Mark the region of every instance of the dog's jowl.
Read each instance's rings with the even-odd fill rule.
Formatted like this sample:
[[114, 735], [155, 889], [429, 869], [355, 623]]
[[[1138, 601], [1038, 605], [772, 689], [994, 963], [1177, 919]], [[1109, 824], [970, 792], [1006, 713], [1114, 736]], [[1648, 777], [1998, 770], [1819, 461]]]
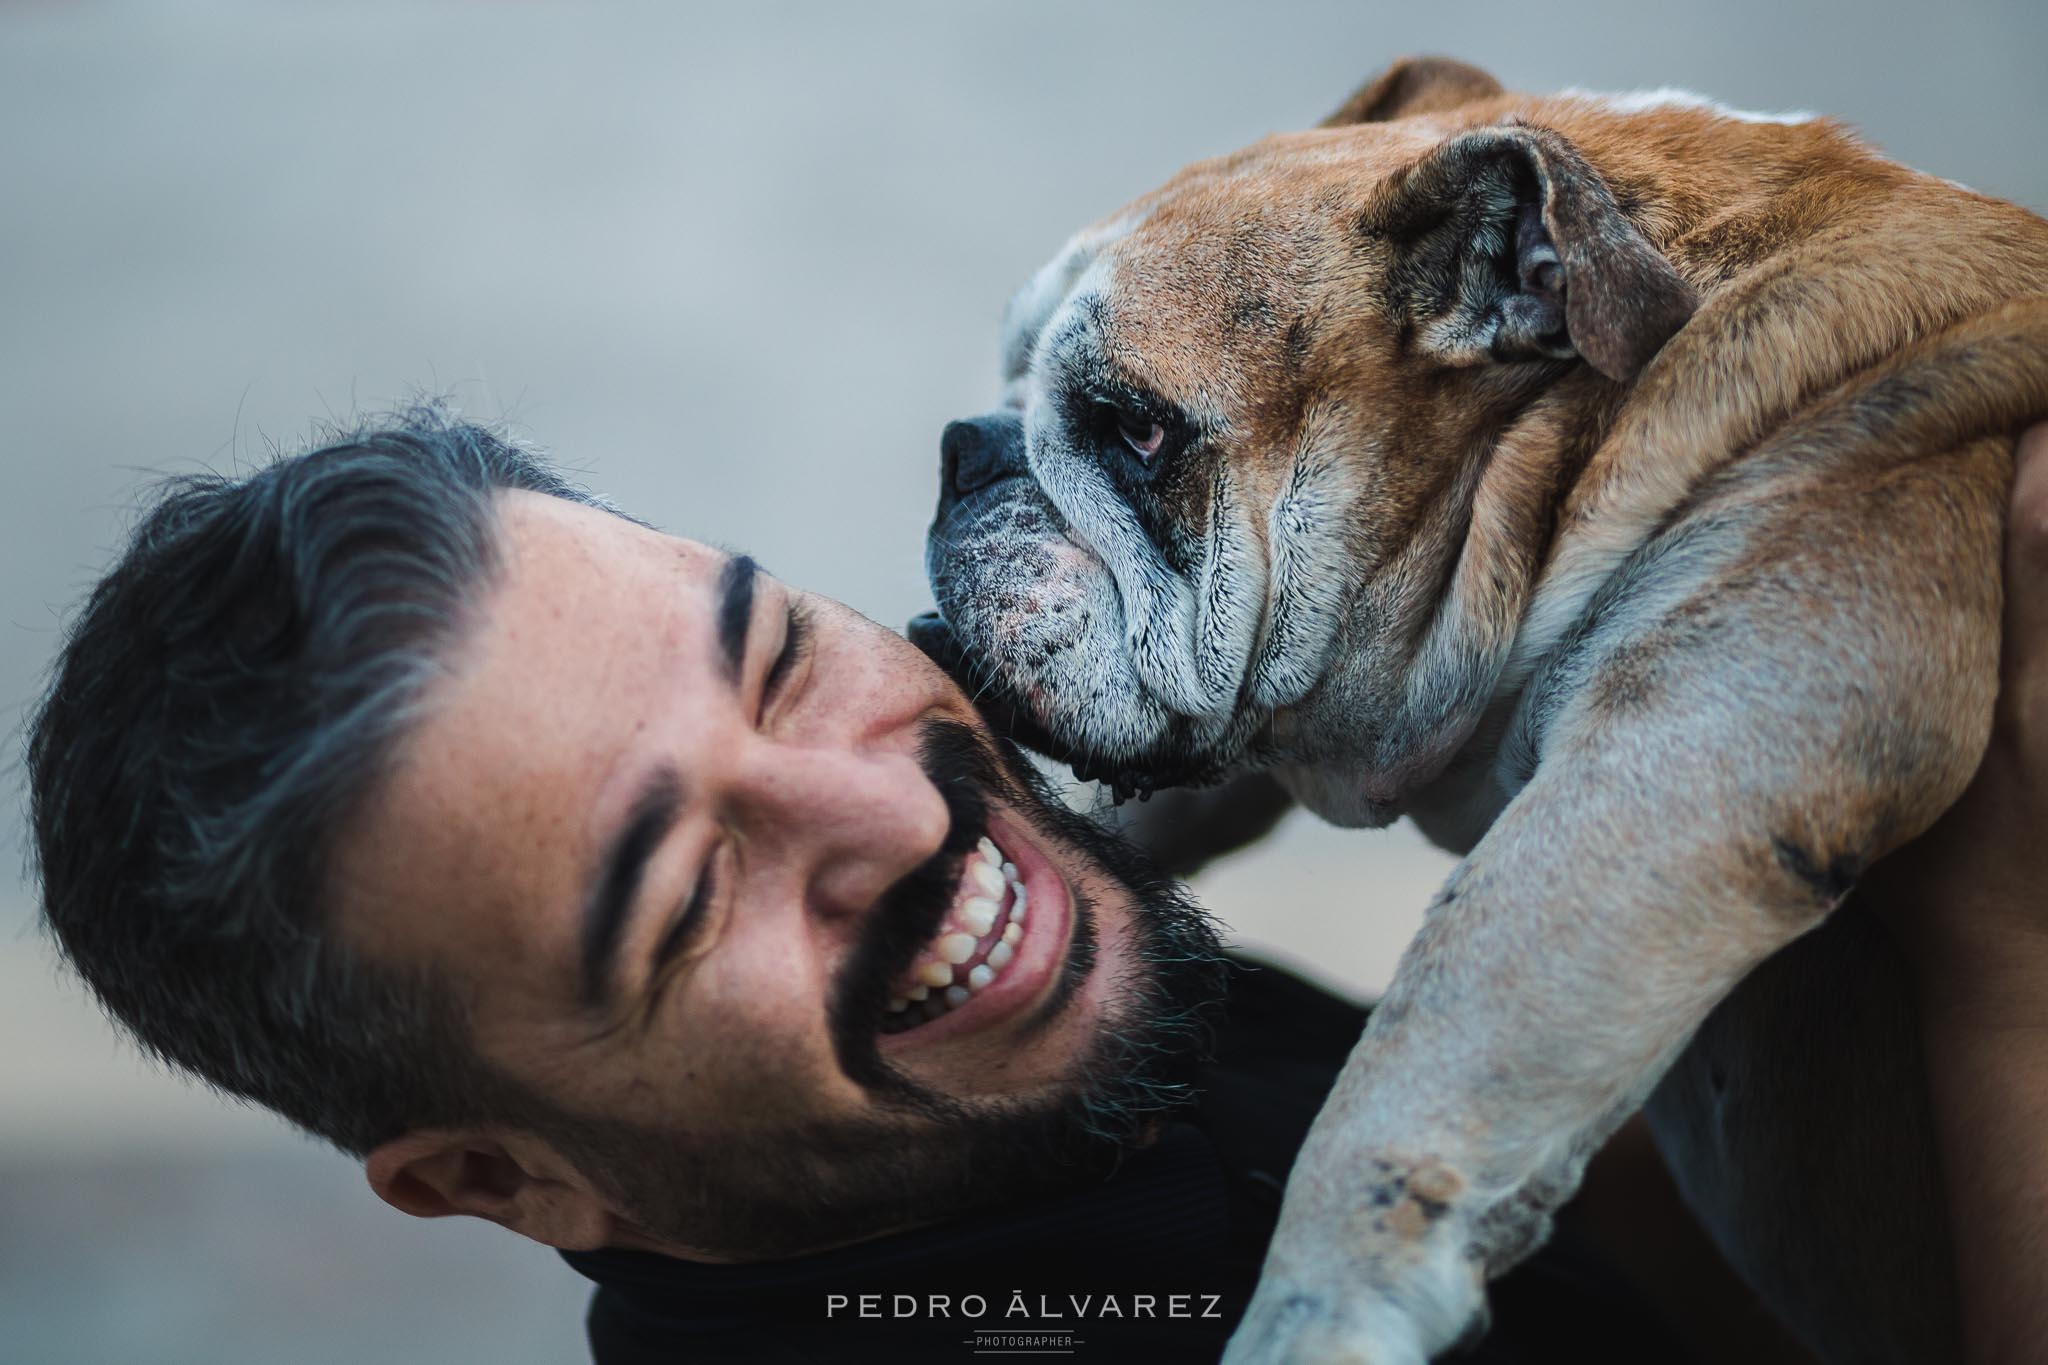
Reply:
[[[1799, 1077], [1867, 1069], [1899, 1135], [1926, 1128], [1901, 1032], [1846, 1033], [1842, 1020], [1909, 1017], [1870, 1003], [1899, 979], [1835, 925], [1754, 969], [1829, 917], [1870, 862], [1919, 834], [1959, 795], [1986, 744], [1997, 677], [2000, 542], [2014, 433], [2048, 411], [2048, 223], [1890, 161], [1826, 118], [1744, 115], [1683, 94], [1515, 96], [1468, 66], [1403, 61], [1319, 126], [1198, 165], [1074, 238], [1017, 296], [1004, 323], [1004, 405], [950, 430], [928, 565], [941, 614], [916, 635], [1039, 746], [1129, 790], [1270, 770], [1297, 800], [1339, 824], [1378, 825], [1405, 814], [1462, 855], [1301, 1154], [1261, 1286], [1228, 1360], [1415, 1362], [1442, 1351], [1484, 1323], [1484, 1283], [1534, 1247], [1604, 1137], [1648, 1099], [1668, 1159], [1730, 1259], [1800, 1334], [1830, 1359], [1954, 1359], [1952, 1290], [1928, 1162], [1892, 1155], [1847, 1233], [1845, 1154], [1795, 1150], [1822, 1140]], [[1835, 1179], [1785, 1179], [1823, 1163]]]

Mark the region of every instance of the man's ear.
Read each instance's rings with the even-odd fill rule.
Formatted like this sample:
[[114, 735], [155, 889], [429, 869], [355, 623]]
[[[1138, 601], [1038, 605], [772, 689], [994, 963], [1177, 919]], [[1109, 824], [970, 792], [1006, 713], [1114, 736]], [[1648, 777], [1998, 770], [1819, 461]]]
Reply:
[[492, 1221], [539, 1242], [565, 1250], [590, 1250], [617, 1242], [623, 1224], [609, 1204], [573, 1167], [544, 1145], [529, 1139], [504, 1139], [478, 1132], [431, 1130], [405, 1134], [376, 1148], [365, 1159], [365, 1175], [379, 1198], [405, 1213], [424, 1218], [469, 1215]]
[[1361, 232], [1388, 245], [1388, 290], [1398, 318], [1411, 328], [1421, 348], [1449, 364], [1580, 357], [1615, 381], [1631, 380], [1698, 308], [1698, 294], [1623, 214], [1606, 182], [1567, 139], [1550, 130], [1508, 124], [1460, 133], [1380, 188], [1360, 220]]
[[1399, 58], [1383, 73], [1363, 86], [1319, 126], [1334, 127], [1385, 121], [1418, 114], [1438, 112], [1505, 93], [1499, 82], [1481, 69], [1453, 59], [1435, 56], [1413, 56]]

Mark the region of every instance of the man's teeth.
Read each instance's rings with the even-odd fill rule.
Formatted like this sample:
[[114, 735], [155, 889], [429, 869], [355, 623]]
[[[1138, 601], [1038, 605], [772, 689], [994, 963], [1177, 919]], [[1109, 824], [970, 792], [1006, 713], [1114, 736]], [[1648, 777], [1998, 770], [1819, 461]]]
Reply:
[[900, 1031], [943, 1014], [996, 982], [1014, 959], [1024, 931], [1028, 897], [1019, 871], [990, 838], [983, 837], [963, 868], [962, 888], [968, 892], [909, 974], [910, 987], [887, 1001], [887, 1031]]
[[962, 920], [974, 936], [986, 935], [993, 928], [1000, 904], [999, 900], [983, 897], [974, 897], [965, 903], [960, 912]]

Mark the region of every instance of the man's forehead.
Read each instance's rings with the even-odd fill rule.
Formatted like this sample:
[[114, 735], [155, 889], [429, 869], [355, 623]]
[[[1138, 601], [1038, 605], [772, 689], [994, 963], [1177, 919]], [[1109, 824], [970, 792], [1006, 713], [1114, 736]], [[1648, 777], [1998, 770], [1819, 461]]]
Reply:
[[727, 555], [703, 544], [657, 533], [605, 511], [538, 494], [503, 494], [499, 510], [499, 566], [463, 636], [452, 645], [393, 755], [376, 794], [341, 841], [340, 888], [355, 930], [397, 952], [485, 952], [513, 960], [545, 954], [551, 967], [559, 945], [523, 920], [576, 902], [590, 851], [596, 807], [661, 699], [688, 706], [692, 686], [715, 686], [718, 674], [709, 642], [715, 585]]
[[499, 492], [496, 503], [500, 557], [507, 574], [546, 575], [578, 560], [599, 566], [665, 557], [699, 568], [713, 568], [727, 557], [725, 552], [695, 540], [658, 531], [606, 509], [537, 492], [516, 489]]

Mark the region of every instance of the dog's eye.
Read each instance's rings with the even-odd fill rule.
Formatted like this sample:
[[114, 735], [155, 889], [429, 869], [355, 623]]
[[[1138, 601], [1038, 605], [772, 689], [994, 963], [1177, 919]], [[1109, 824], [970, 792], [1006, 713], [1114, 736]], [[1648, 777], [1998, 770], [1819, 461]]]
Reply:
[[1095, 398], [1087, 412], [1087, 437], [1105, 458], [1123, 459], [1118, 449], [1135, 462], [1135, 472], [1148, 479], [1156, 475], [1184, 447], [1186, 439], [1180, 418], [1159, 404], [1140, 398], [1119, 398]]
[[1126, 413], [1119, 413], [1116, 420], [1117, 431], [1122, 440], [1142, 462], [1149, 464], [1158, 454], [1166, 441], [1166, 430], [1162, 424]]

